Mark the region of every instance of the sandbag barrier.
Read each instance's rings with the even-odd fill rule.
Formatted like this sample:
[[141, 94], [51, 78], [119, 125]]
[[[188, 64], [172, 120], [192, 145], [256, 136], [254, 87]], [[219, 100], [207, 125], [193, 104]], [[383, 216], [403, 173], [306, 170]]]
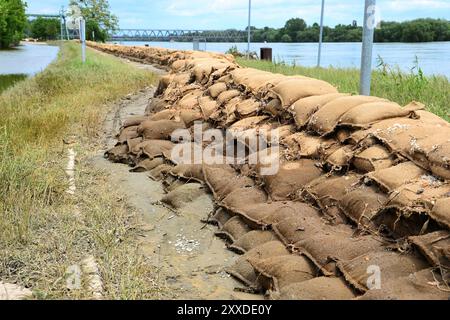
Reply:
[[[150, 177], [164, 181], [169, 193], [164, 201], [176, 208], [182, 204], [175, 191], [188, 201], [196, 195], [197, 186], [180, 187], [201, 182], [210, 189], [217, 204], [217, 211], [207, 220], [220, 228], [217, 234], [226, 240], [230, 249], [242, 255], [228, 272], [254, 290], [276, 299], [448, 299], [450, 258], [450, 124], [425, 110], [422, 104], [414, 102], [404, 107], [381, 98], [343, 94], [326, 82], [301, 76], [285, 76], [238, 66], [230, 56], [209, 53], [138, 47], [127, 47], [89, 43], [92, 47], [116, 55], [168, 67], [171, 72], [161, 79], [159, 86], [144, 115], [128, 119], [124, 124], [116, 147], [105, 154], [113, 161], [130, 164], [134, 171], [148, 171]], [[271, 175], [262, 175], [263, 163], [252, 164], [247, 161], [254, 154], [259, 155], [262, 151], [257, 149], [242, 162], [222, 165], [192, 164], [176, 164], [171, 151], [182, 142], [170, 141], [171, 133], [178, 128], [193, 131], [195, 121], [202, 121], [202, 127], [241, 132], [278, 128], [280, 133], [279, 170]], [[237, 138], [235, 143], [247, 144], [246, 140]], [[268, 148], [271, 137], [265, 137]]]

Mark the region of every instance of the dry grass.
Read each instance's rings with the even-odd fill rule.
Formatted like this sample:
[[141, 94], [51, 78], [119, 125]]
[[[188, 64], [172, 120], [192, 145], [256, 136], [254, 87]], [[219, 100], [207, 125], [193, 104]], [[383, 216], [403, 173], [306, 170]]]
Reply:
[[104, 283], [104, 298], [121, 299], [160, 298], [163, 291], [152, 279], [153, 270], [138, 251], [139, 219], [123, 201], [85, 161], [77, 163], [77, 181], [80, 190], [74, 198], [65, 193], [68, 183], [64, 170], [67, 162], [67, 152], [62, 141], [69, 136], [76, 136], [78, 159], [86, 157], [107, 112], [109, 103], [125, 95], [155, 83], [154, 75], [146, 71], [136, 69], [116, 59], [88, 50], [88, 62], [85, 66], [80, 62], [78, 45], [74, 43], [61, 44], [61, 50], [58, 60], [42, 73], [17, 84], [0, 95], [1, 116], [0, 126], [0, 279], [32, 288], [35, 298], [49, 299], [72, 298], [88, 299], [92, 296], [84, 282], [80, 290], [68, 290], [66, 286], [66, 269], [92, 254], [97, 260]]

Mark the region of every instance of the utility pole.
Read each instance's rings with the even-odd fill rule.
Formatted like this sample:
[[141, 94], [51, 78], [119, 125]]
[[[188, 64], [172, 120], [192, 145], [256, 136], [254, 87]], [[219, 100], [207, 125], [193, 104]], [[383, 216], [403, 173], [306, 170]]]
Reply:
[[85, 20], [83, 17], [79, 19], [79, 25], [80, 37], [82, 52], [82, 62], [85, 63], [86, 61], [86, 31]]
[[371, 92], [372, 59], [373, 49], [374, 31], [376, 24], [376, 19], [375, 15], [376, 11], [376, 0], [365, 0], [365, 10], [364, 15], [363, 36], [362, 51], [361, 62], [360, 87], [360, 94], [369, 96]]
[[324, 14], [325, 0], [322, 0], [321, 14], [320, 27], [319, 43], [318, 54], [318, 58], [317, 67], [320, 67], [321, 65], [321, 55], [322, 51], [323, 33], [323, 28]]
[[247, 57], [249, 60], [250, 56], [250, 51], [251, 33], [251, 0], [249, 0], [248, 17], [248, 35], [247, 52]]
[[64, 6], [61, 7], [60, 16], [60, 33], [61, 41], [65, 40], [64, 39]]

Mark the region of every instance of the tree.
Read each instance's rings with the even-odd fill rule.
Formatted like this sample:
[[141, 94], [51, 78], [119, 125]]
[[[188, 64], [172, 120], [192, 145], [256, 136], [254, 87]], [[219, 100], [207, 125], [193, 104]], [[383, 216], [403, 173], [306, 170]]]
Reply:
[[303, 19], [297, 18], [292, 18], [287, 21], [284, 28], [286, 33], [290, 36], [291, 39], [295, 39], [299, 31], [303, 31], [307, 28], [307, 24], [306, 23]]
[[285, 34], [281, 37], [281, 42], [286, 42], [284, 43], [292, 42], [292, 38], [289, 36], [291, 35]]
[[36, 39], [43, 40], [53, 40], [57, 39], [60, 35], [60, 19], [49, 19], [38, 17], [38, 18], [30, 22], [30, 28], [31, 36]]
[[0, 0], [0, 48], [8, 48], [13, 45], [17, 45], [22, 40], [27, 23], [26, 17], [25, 13], [26, 3], [21, 0]]
[[[77, 5], [80, 7], [82, 15], [86, 20], [87, 25], [86, 26], [87, 33], [91, 33], [93, 31], [100, 36], [95, 38], [101, 41], [106, 41], [106, 35], [110, 32], [116, 30], [118, 27], [118, 20], [117, 16], [111, 13], [109, 3], [107, 0], [71, 0], [70, 5]], [[88, 28], [89, 25], [90, 31]], [[89, 35], [86, 36], [90, 37]]]

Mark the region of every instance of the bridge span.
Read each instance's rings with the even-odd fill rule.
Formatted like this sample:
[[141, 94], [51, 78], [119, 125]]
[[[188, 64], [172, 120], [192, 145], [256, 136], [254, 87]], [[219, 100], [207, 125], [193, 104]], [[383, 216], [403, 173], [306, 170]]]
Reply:
[[109, 39], [113, 41], [182, 41], [190, 42], [197, 40], [211, 42], [227, 41], [231, 42], [246, 41], [247, 37], [247, 31], [231, 30], [196, 30], [166, 29], [119, 29], [110, 34]]

